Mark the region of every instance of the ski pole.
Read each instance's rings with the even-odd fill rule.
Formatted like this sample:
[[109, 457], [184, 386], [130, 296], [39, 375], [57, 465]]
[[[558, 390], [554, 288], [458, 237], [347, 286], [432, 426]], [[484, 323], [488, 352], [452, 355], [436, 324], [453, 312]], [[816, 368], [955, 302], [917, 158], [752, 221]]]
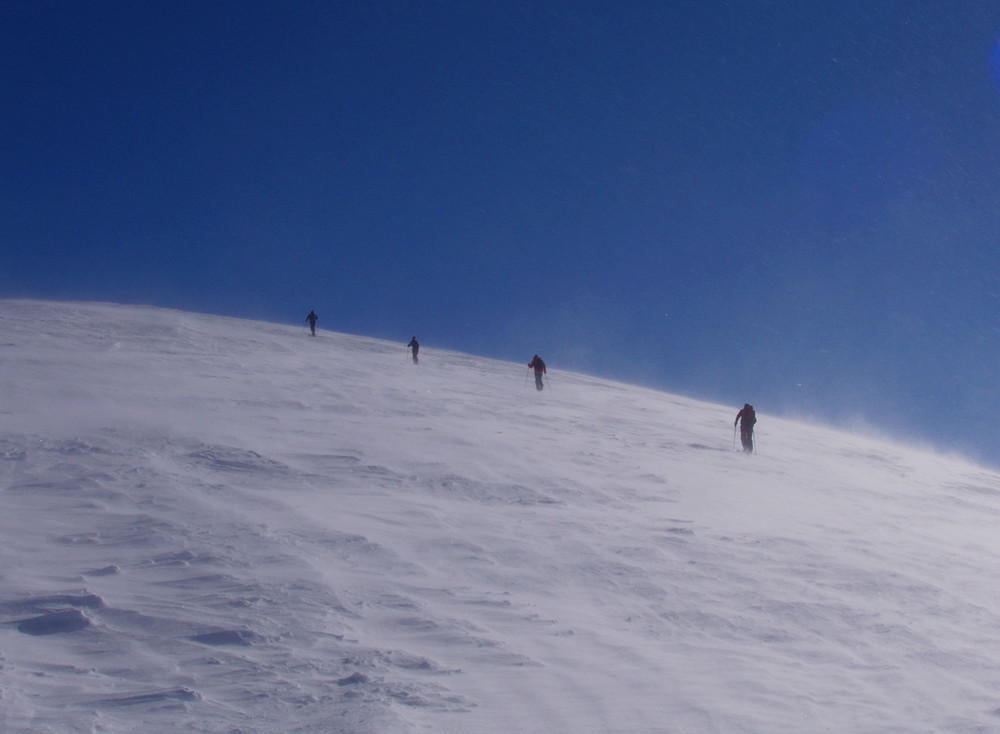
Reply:
[[734, 425], [733, 443], [733, 447], [734, 451], [736, 447], [736, 434], [737, 428], [735, 424]]

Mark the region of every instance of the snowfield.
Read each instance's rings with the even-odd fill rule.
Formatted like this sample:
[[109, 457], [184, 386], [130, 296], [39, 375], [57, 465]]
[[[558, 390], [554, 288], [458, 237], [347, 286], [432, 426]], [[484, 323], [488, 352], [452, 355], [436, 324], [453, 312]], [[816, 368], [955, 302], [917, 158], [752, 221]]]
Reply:
[[549, 389], [536, 393], [523, 363], [505, 363], [434, 349], [432, 335], [421, 335], [420, 365], [410, 362], [405, 333], [394, 343], [323, 331], [311, 339], [305, 329], [151, 308], [0, 300], [0, 730], [10, 733], [81, 732], [396, 732], [546, 734], [1000, 732], [1000, 475], [958, 458], [775, 418], [758, 404], [758, 455], [734, 451], [732, 422], [740, 405], [720, 406], [559, 371], [559, 355], [542, 354], [551, 367]]

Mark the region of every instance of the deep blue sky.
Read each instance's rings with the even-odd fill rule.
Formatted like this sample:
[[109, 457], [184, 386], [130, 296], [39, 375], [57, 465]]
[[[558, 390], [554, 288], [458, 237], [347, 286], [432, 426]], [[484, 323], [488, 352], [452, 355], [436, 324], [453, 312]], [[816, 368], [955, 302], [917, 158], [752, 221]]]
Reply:
[[537, 351], [551, 364], [730, 403], [754, 402], [761, 414], [809, 415], [843, 424], [860, 421], [1000, 462], [998, 296], [1000, 292], [1000, 7], [994, 2], [725, 0], [496, 2], [460, 0], [333, 2], [35, 2], [0, 5], [0, 296], [93, 299], [146, 303], [295, 323], [315, 308], [322, 327], [438, 346], [527, 362]]

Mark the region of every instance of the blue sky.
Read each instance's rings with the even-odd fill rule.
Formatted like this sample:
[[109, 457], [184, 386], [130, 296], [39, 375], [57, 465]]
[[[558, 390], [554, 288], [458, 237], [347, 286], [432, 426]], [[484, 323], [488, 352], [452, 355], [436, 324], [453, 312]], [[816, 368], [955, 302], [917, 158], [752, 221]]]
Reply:
[[788, 0], [641, 2], [458, 2], [243, 2], [13, 2], [0, 6], [0, 238], [0, 296], [139, 302], [294, 323], [315, 308], [323, 328], [438, 346], [527, 362], [536, 351], [550, 364], [740, 405], [749, 400], [765, 414], [808, 415], [845, 425], [861, 422], [1000, 462], [1000, 430], [996, 428], [1000, 217], [1000, 9], [992, 2], [899, 1], [800, 3]]

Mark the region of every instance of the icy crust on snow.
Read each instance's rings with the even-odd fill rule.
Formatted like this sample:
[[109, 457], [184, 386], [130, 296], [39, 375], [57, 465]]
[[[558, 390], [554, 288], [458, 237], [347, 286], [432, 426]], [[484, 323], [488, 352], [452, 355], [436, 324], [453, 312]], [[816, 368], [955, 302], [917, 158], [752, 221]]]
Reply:
[[732, 449], [732, 409], [552, 370], [549, 389], [537, 394], [523, 367], [424, 347], [418, 367], [400, 344], [323, 332], [314, 340], [299, 328], [137, 307], [0, 301], [0, 730], [7, 732], [657, 732], [1000, 732], [999, 476], [958, 459], [772, 418], [758, 405], [760, 455], [747, 457]]
[[[3, 572], [0, 617], [9, 631], [2, 647], [4, 731], [59, 731], [98, 726], [114, 731], [158, 726], [201, 731], [355, 731], [376, 730], [386, 703], [455, 707], [431, 680], [403, 686], [384, 676], [396, 666], [413, 669], [414, 663], [350, 641], [349, 620], [354, 616], [295, 550], [300, 540], [238, 510], [249, 498], [224, 486], [226, 473], [240, 474], [240, 483], [270, 485], [288, 473], [253, 452], [131, 435], [109, 431], [87, 443], [46, 441], [36, 436], [8, 436], [4, 443], [20, 458], [4, 469]], [[324, 538], [324, 547], [348, 561], [377, 550], [363, 539], [343, 532]], [[254, 498], [254, 513], [266, 513], [266, 503]]]

